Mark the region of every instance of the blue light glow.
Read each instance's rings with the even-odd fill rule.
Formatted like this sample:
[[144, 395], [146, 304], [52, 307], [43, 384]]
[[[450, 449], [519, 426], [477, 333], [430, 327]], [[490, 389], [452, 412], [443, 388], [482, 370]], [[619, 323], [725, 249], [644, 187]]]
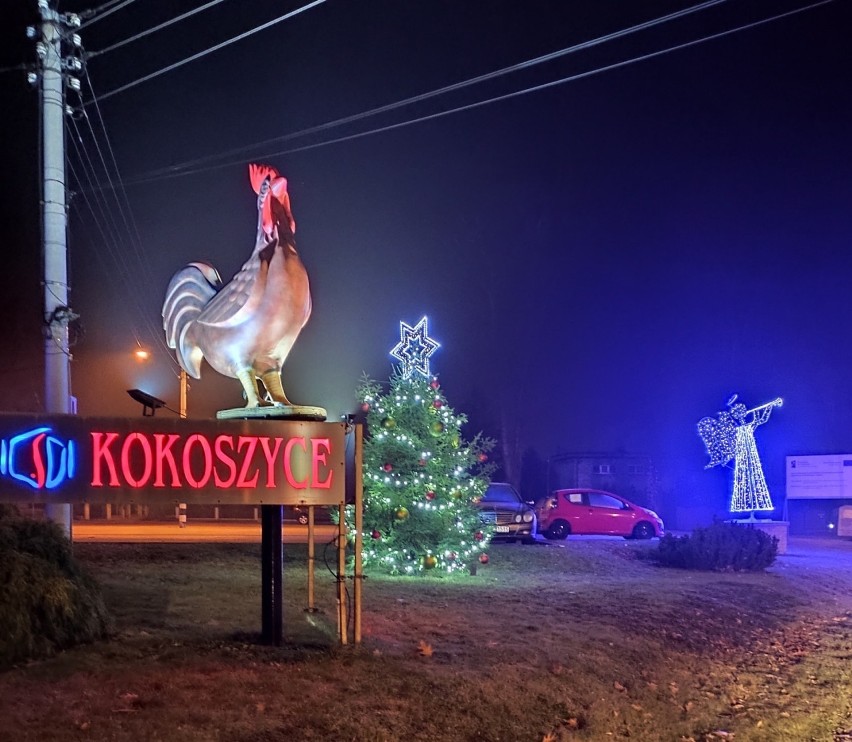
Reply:
[[43, 489], [52, 490], [74, 476], [76, 469], [76, 447], [73, 441], [64, 441], [54, 435], [49, 427], [37, 427], [0, 442], [0, 473], [35, 489]]
[[710, 417], [701, 418], [697, 426], [698, 432], [706, 447], [711, 460], [704, 468], [710, 468], [717, 465], [726, 465], [734, 459], [734, 481], [729, 510], [733, 513], [761, 511], [770, 511], [774, 509], [761, 465], [753, 431], [769, 419], [772, 409], [782, 406], [783, 400], [778, 398], [756, 408], [748, 409], [741, 403], [737, 403], [735, 394], [728, 402], [729, 411], [718, 412], [717, 421]]

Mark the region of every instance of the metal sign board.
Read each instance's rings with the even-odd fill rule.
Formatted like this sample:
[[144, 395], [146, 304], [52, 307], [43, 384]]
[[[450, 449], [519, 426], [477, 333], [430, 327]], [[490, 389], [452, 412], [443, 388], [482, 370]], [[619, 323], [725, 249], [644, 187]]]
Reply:
[[28, 416], [0, 414], [0, 502], [74, 503], [79, 502], [130, 502], [146, 504], [177, 501], [191, 503], [236, 504], [334, 505], [345, 501], [345, 423], [278, 420], [228, 420], [206, 421], [147, 418], [86, 418], [67, 415]]
[[786, 495], [788, 500], [797, 499], [837, 499], [852, 498], [852, 454], [833, 454], [829, 455], [786, 456]]

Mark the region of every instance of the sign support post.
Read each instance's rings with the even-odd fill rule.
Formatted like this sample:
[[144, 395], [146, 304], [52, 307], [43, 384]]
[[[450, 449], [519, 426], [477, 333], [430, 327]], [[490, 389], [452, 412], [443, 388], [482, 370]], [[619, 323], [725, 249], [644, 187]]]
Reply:
[[346, 543], [345, 504], [341, 503], [338, 509], [338, 577], [338, 622], [340, 643], [344, 645], [348, 643], [347, 607], [346, 574], [345, 575], [346, 561], [345, 557]]
[[282, 587], [283, 561], [282, 528], [283, 522], [281, 505], [261, 505], [261, 538], [262, 622], [262, 639], [264, 643], [281, 647], [283, 636], [283, 592]]
[[355, 425], [355, 445], [354, 490], [355, 494], [354, 513], [355, 541], [353, 592], [353, 638], [356, 645], [361, 643], [361, 616], [363, 583], [362, 562], [363, 532], [363, 484], [362, 477], [363, 425]]
[[314, 505], [308, 506], [308, 559], [307, 564], [308, 576], [308, 603], [306, 611], [310, 613], [316, 612], [315, 603], [315, 518]]

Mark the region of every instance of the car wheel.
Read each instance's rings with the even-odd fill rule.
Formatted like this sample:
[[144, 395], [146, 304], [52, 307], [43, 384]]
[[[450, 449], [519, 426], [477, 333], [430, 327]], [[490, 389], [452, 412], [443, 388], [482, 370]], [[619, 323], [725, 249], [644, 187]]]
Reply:
[[308, 518], [307, 514], [301, 513], [300, 512], [297, 519], [299, 524], [303, 525], [307, 525], [308, 523]]
[[563, 520], [558, 520], [549, 526], [546, 534], [548, 538], [552, 539], [563, 540], [570, 534], [571, 529], [569, 523]]
[[651, 539], [654, 535], [654, 529], [648, 522], [640, 522], [633, 528], [633, 538], [640, 539]]

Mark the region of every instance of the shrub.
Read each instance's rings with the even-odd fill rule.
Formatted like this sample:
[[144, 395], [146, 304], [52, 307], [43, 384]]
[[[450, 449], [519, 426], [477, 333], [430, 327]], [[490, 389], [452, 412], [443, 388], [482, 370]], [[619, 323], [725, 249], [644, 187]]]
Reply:
[[15, 508], [0, 505], [0, 670], [18, 662], [50, 655], [79, 643], [105, 637], [111, 629], [111, 622], [98, 586], [93, 579], [84, 573], [73, 558], [70, 543], [58, 525], [52, 522], [41, 522], [22, 517]]
[[657, 561], [665, 566], [689, 569], [719, 571], [760, 571], [770, 566], [777, 556], [778, 539], [748, 525], [718, 522], [708, 527], [695, 529], [691, 535], [676, 537], [668, 534], [660, 541], [656, 554]]

